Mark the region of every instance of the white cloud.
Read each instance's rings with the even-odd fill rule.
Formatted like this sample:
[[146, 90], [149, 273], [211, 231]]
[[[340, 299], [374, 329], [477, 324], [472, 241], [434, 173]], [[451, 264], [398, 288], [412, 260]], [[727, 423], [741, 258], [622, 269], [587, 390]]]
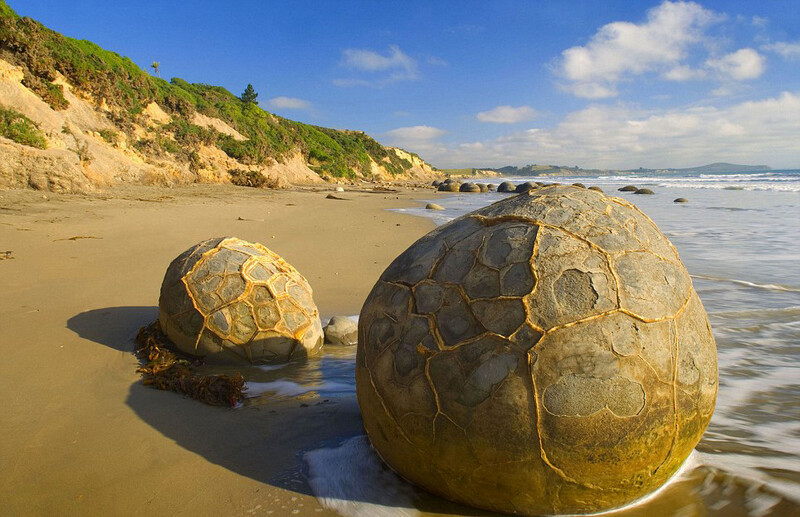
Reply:
[[506, 105], [499, 106], [491, 110], [479, 112], [476, 117], [478, 121], [483, 122], [490, 123], [511, 124], [526, 121], [534, 118], [537, 114], [536, 110], [527, 105], [516, 107]]
[[786, 59], [800, 59], [800, 41], [796, 42], [780, 42], [764, 45], [761, 48], [762, 50], [774, 52]]
[[585, 167], [620, 168], [672, 166], [677, 167], [691, 166], [718, 161], [746, 163], [765, 163], [777, 167], [791, 168], [800, 165], [800, 150], [797, 146], [797, 136], [800, 132], [800, 91], [783, 93], [776, 97], [741, 103], [725, 107], [708, 107], [644, 111], [622, 106], [593, 106], [571, 113], [553, 128], [534, 128], [509, 134], [494, 140], [467, 143], [447, 148], [443, 146], [419, 148], [409, 145], [409, 150], [419, 152], [423, 158], [440, 167], [491, 166], [531, 163], [578, 164]]
[[691, 80], [704, 78], [707, 75], [705, 71], [701, 69], [696, 69], [686, 65], [679, 65], [666, 72], [663, 76], [666, 79], [681, 82]]
[[406, 54], [396, 45], [390, 45], [388, 54], [384, 55], [369, 49], [345, 49], [342, 54], [342, 66], [355, 71], [369, 73], [369, 79], [358, 78], [352, 79], [347, 78], [333, 80], [337, 86], [384, 86], [394, 82], [418, 79], [418, 62]]
[[417, 125], [419, 126], [403, 127], [387, 131], [386, 135], [395, 140], [410, 141], [422, 141], [435, 139], [445, 134], [446, 131], [434, 127], [423, 125]]
[[688, 47], [702, 40], [704, 27], [720, 18], [714, 13], [693, 2], [671, 2], [667, 1], [648, 11], [645, 23], [615, 22], [602, 26], [586, 45], [573, 47], [563, 51], [558, 73], [570, 83], [565, 87], [578, 97], [599, 98], [617, 96], [617, 82], [630, 76], [651, 72], [665, 72], [676, 69], [686, 56]]
[[418, 126], [402, 127], [391, 130], [385, 133], [389, 144], [398, 147], [432, 156], [441, 156], [447, 152], [447, 148], [442, 144], [435, 140], [447, 133], [445, 131], [435, 127], [423, 125]]
[[311, 104], [309, 101], [293, 97], [279, 96], [280, 97], [275, 97], [269, 100], [269, 105], [274, 109], [292, 109], [307, 110], [311, 108]]
[[765, 66], [765, 58], [752, 48], [744, 48], [726, 55], [718, 59], [710, 59], [706, 61], [706, 65], [711, 69], [721, 74], [724, 78], [728, 78], [736, 80], [746, 80], [758, 78], [763, 74]]

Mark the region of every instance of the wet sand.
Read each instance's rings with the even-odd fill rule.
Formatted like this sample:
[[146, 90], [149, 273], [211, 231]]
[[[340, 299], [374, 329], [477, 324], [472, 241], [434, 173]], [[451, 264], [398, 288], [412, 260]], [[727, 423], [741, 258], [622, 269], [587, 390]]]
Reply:
[[323, 318], [338, 314], [357, 314], [375, 280], [395, 256], [434, 226], [430, 221], [384, 210], [411, 206], [437, 195], [429, 190], [372, 193], [358, 192], [332, 193], [344, 200], [326, 199], [328, 191], [269, 191], [219, 186], [195, 186], [176, 189], [128, 187], [93, 197], [57, 195], [28, 191], [0, 191], [0, 337], [3, 359], [0, 363], [0, 466], [0, 497], [5, 515], [280, 515], [336, 515], [320, 506], [300, 479], [298, 452], [362, 430], [355, 401], [286, 400], [275, 404], [229, 409], [212, 408], [175, 394], [142, 387], [132, 351], [135, 331], [156, 318], [159, 287], [166, 267], [175, 256], [203, 238], [231, 235], [262, 243], [284, 257], [308, 279]]

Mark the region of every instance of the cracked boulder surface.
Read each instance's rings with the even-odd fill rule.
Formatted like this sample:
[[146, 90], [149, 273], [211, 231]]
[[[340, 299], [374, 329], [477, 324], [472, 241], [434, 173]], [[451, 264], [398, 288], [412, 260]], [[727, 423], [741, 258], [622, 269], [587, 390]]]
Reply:
[[704, 433], [714, 409], [718, 380], [716, 349], [706, 313], [673, 246], [645, 214], [624, 200], [574, 186], [556, 186], [537, 189], [490, 205], [435, 229], [399, 256], [385, 271], [367, 299], [360, 314], [356, 374], [358, 399], [368, 437], [384, 461], [405, 479], [447, 499], [489, 510], [527, 515], [593, 513], [623, 506], [656, 490], [678, 470]]
[[314, 355], [320, 350], [323, 342], [323, 332], [318, 310], [313, 301], [311, 288], [303, 276], [282, 258], [262, 245], [231, 237], [208, 239], [185, 251], [169, 265], [161, 287], [159, 302], [159, 321], [162, 329], [179, 350], [213, 363], [260, 362], [278, 362]]

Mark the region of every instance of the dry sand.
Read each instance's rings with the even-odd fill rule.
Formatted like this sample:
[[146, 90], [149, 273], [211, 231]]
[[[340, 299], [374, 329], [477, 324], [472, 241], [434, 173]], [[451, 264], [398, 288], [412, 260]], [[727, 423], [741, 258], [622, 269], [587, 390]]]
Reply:
[[4, 289], [0, 305], [0, 415], [0, 499], [3, 515], [302, 515], [330, 515], [298, 480], [298, 452], [334, 437], [361, 432], [356, 403], [335, 401], [317, 406], [291, 399], [275, 405], [222, 409], [141, 386], [132, 341], [138, 328], [156, 319], [159, 287], [168, 262], [192, 244], [209, 237], [232, 235], [265, 244], [293, 264], [310, 281], [322, 317], [357, 313], [370, 288], [391, 259], [434, 226], [428, 221], [384, 209], [417, 205], [411, 200], [435, 197], [435, 192], [403, 189], [396, 193], [336, 192], [343, 200], [326, 199], [326, 191], [266, 191], [220, 186], [194, 186], [175, 189], [132, 187], [112, 191], [104, 197], [61, 196], [30, 191], [0, 191], [0, 280]]

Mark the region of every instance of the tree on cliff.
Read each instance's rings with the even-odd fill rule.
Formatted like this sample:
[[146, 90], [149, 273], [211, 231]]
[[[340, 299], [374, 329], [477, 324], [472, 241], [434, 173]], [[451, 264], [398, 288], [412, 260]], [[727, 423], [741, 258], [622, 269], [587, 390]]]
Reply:
[[258, 104], [257, 99], [258, 95], [255, 91], [252, 84], [248, 84], [244, 91], [240, 97], [241, 101], [247, 104]]
[[159, 73], [160, 62], [155, 61], [153, 62], [152, 62], [151, 66], [159, 78], [160, 78], [160, 71]]

